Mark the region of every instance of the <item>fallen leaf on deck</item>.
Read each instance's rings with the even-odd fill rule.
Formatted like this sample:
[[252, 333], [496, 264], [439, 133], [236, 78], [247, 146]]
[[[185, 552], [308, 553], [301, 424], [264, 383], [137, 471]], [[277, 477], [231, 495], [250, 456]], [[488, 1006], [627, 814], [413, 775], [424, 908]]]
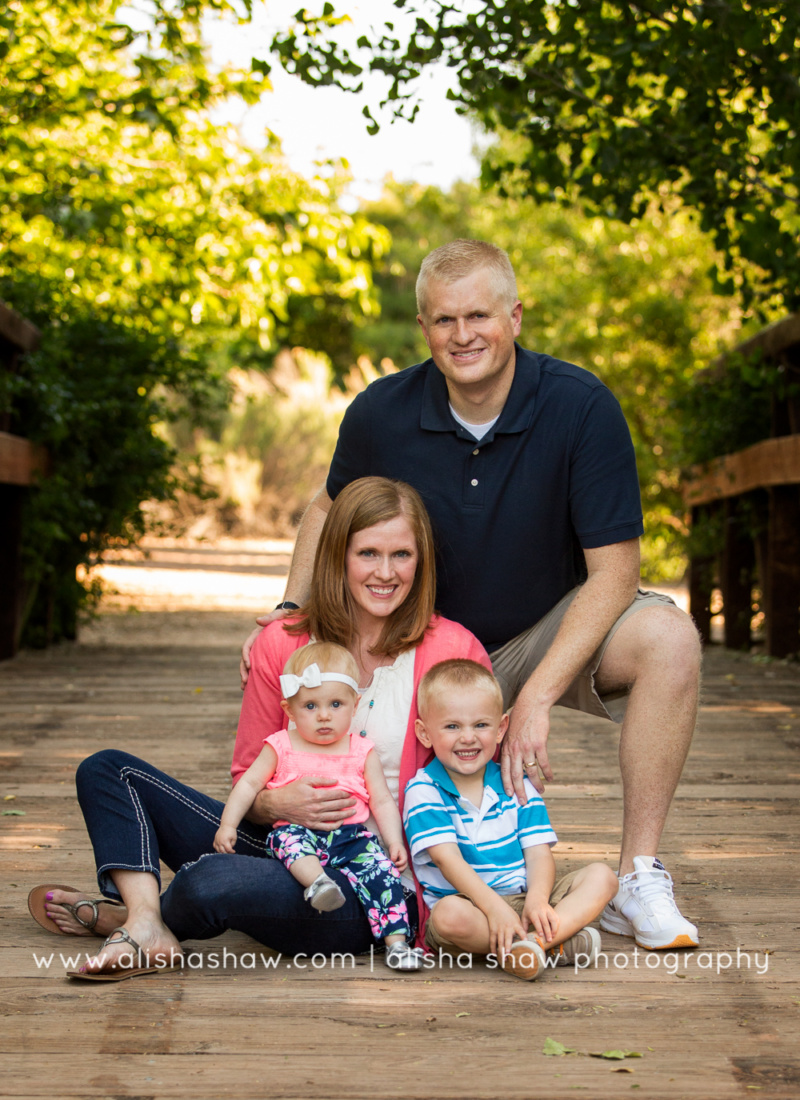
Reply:
[[545, 1041], [542, 1053], [549, 1056], [562, 1056], [571, 1053], [577, 1053], [576, 1048], [568, 1048], [560, 1042], [548, 1037]]
[[627, 1058], [640, 1058], [644, 1056], [641, 1053], [633, 1051], [613, 1050], [602, 1052], [590, 1052], [590, 1057], [621, 1060]]
[[456, 1018], [463, 1017], [465, 1017], [471, 1015], [469, 1012], [460, 1012], [456, 1014]]
[[26, 816], [26, 812], [19, 810], [5, 810], [1, 812], [3, 816]]

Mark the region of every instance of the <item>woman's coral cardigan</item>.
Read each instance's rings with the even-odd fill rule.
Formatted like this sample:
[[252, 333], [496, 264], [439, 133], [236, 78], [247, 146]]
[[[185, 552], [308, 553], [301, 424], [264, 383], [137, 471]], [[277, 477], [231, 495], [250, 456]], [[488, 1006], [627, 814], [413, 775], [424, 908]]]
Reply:
[[[291, 653], [309, 642], [309, 634], [290, 635], [283, 627], [294, 620], [273, 621], [259, 635], [251, 651], [251, 669], [242, 704], [231, 770], [234, 784], [262, 750], [264, 738], [287, 726], [287, 718], [280, 704], [281, 695], [279, 677]], [[399, 772], [399, 804], [402, 815], [405, 785], [432, 757], [432, 751], [421, 744], [415, 735], [415, 722], [418, 715], [416, 700], [419, 683], [429, 668], [440, 661], [452, 658], [468, 658], [476, 661], [491, 671], [491, 662], [484, 648], [474, 635], [461, 625], [435, 614], [422, 641], [415, 650], [413, 700], [406, 731]], [[419, 942], [421, 944], [428, 913], [418, 884], [417, 893], [420, 916]]]

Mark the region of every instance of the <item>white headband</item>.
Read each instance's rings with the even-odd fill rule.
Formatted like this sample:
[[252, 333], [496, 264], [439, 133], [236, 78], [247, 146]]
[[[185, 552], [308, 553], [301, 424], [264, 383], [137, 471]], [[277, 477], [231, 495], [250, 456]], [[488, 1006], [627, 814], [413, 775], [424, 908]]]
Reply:
[[285, 699], [290, 699], [299, 692], [300, 688], [319, 688], [323, 682], [340, 682], [350, 687], [358, 693], [358, 684], [354, 679], [342, 673], [321, 673], [319, 667], [316, 663], [311, 663], [300, 676], [292, 674], [284, 674], [280, 676], [281, 695]]

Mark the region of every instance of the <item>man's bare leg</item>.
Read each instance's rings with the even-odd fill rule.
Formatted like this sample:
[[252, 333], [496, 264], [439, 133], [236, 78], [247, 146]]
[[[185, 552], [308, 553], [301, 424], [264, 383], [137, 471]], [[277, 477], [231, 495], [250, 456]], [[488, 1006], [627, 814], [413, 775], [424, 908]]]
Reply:
[[691, 620], [681, 612], [667, 607], [650, 607], [629, 617], [610, 641], [596, 678], [600, 694], [629, 685], [631, 690], [621, 736], [619, 756], [623, 787], [623, 832], [620, 856], [620, 879], [635, 872], [603, 914], [601, 928], [635, 937], [640, 946], [651, 948], [690, 946], [697, 944], [697, 929], [682, 917], [673, 900], [671, 879], [659, 863], [653, 864], [694, 731], [699, 693], [701, 655], [699, 638]]
[[701, 656], [699, 639], [691, 618], [668, 607], [648, 607], [627, 618], [610, 641], [596, 678], [600, 694], [629, 685], [631, 690], [621, 736], [619, 754], [624, 796], [623, 836], [620, 857], [620, 875], [632, 872], [634, 855], [656, 855], [673, 796], [681, 774], [695, 728], [699, 691]]

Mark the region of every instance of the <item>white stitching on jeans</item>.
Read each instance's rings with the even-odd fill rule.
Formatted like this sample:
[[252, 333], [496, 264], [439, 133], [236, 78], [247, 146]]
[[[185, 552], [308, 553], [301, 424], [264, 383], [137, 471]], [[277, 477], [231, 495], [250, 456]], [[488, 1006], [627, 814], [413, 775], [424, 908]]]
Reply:
[[[138, 800], [138, 793], [134, 799], [135, 792], [127, 780], [128, 775], [134, 775], [156, 786], [191, 809], [206, 820], [219, 826], [219, 817], [210, 813], [202, 806], [196, 803], [169, 785], [146, 772], [126, 765], [120, 772], [121, 778], [125, 781], [137, 811], [136, 815], [142, 831], [142, 862], [145, 863], [145, 845], [146, 829], [143, 824], [144, 818], [144, 812]], [[238, 831], [239, 839], [247, 843], [261, 855], [267, 854], [266, 842], [248, 834], [247, 830], [240, 826]]]

